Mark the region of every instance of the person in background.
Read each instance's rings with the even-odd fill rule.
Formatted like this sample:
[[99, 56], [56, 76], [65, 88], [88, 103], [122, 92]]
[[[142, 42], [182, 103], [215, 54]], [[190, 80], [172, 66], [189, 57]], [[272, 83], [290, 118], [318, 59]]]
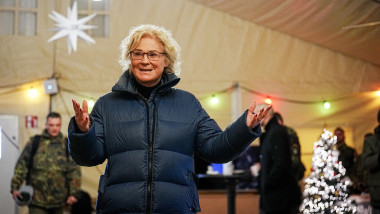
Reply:
[[378, 158], [378, 162], [380, 166], [380, 145], [379, 148], [378, 155], [379, 153]]
[[92, 214], [93, 210], [91, 197], [87, 191], [81, 190], [78, 195], [78, 201], [71, 206], [70, 214]]
[[24, 182], [33, 187], [34, 191], [31, 202], [28, 206], [30, 214], [63, 214], [65, 204], [72, 205], [77, 201], [76, 193], [79, 193], [81, 182], [81, 174], [80, 169], [69, 156], [68, 151], [67, 139], [61, 134], [61, 115], [55, 112], [52, 112], [47, 115], [46, 124], [46, 128], [41, 135], [32, 137], [26, 145], [21, 154], [15, 166], [14, 175], [11, 181], [11, 193], [14, 200], [17, 197], [23, 198], [18, 190]]
[[187, 214], [201, 212], [196, 184], [197, 176], [194, 169], [194, 153], [198, 154], [200, 158], [212, 163], [225, 163], [235, 158], [249, 146], [254, 139], [261, 135], [260, 121], [265, 117], [271, 106], [269, 106], [254, 114], [255, 102], [235, 121], [222, 131], [215, 121], [211, 119], [194, 95], [186, 91], [174, 88], [180, 80], [177, 76], [180, 72], [180, 48], [170, 32], [162, 27], [151, 25], [141, 25], [130, 29], [129, 35], [122, 41], [120, 63], [125, 71], [114, 86], [111, 91], [98, 99], [89, 116], [86, 100], [81, 104], [73, 100], [75, 115], [71, 120], [68, 129], [70, 150], [73, 158], [78, 164], [85, 166], [94, 166], [102, 163], [107, 159], [107, 165], [104, 174], [100, 178], [96, 208], [96, 212], [109, 213], [176, 213]]
[[370, 203], [372, 207], [372, 214], [380, 214], [380, 165], [377, 160], [379, 159], [380, 139], [380, 109], [378, 112], [377, 119], [379, 124], [374, 131], [374, 135], [365, 138], [362, 153], [362, 161], [363, 169], [368, 170], [369, 173], [368, 178], [368, 182], [370, 198]]
[[198, 175], [199, 174], [206, 174], [208, 167], [211, 163], [210, 163], [199, 157], [199, 155], [195, 153], [194, 156], [195, 173]]
[[[289, 147], [290, 144], [288, 132], [286, 128], [278, 123], [278, 119], [275, 116], [273, 109], [270, 109], [266, 117], [261, 121], [261, 125], [264, 127], [265, 131], [260, 138], [261, 155], [260, 168], [261, 183], [260, 188], [260, 209], [263, 214], [294, 214], [299, 212], [299, 206], [301, 202], [301, 193], [300, 188], [292, 170], [292, 166], [291, 153]], [[259, 104], [258, 108], [265, 108], [268, 104]]]
[[[378, 162], [380, 166], [380, 155], [378, 155]], [[380, 145], [379, 148], [378, 154], [380, 154]]]
[[344, 131], [341, 127], [337, 127], [334, 131], [334, 133], [337, 138], [337, 140], [336, 145], [339, 152], [339, 155], [338, 160], [341, 161], [343, 166], [346, 170], [346, 176], [348, 176], [352, 181], [353, 175], [352, 177], [352, 172], [355, 162], [357, 154], [355, 150], [347, 145], [345, 142], [345, 135]]
[[276, 112], [275, 111], [274, 116], [277, 120], [279, 124], [285, 127], [289, 136], [289, 140], [292, 158], [292, 166], [294, 175], [297, 180], [297, 181], [301, 181], [304, 177], [305, 167], [302, 161], [301, 160], [301, 152], [299, 140], [298, 136], [295, 130], [292, 128], [288, 126], [284, 125], [283, 117], [282, 117], [280, 113]]
[[254, 146], [250, 145], [240, 156], [233, 160], [234, 168], [237, 170], [243, 170], [250, 174], [252, 177], [252, 179], [247, 181], [242, 181], [235, 186], [239, 189], [259, 189], [259, 170], [257, 167], [255, 170], [254, 166], [259, 167], [254, 165], [260, 162], [260, 147], [258, 146]]
[[[367, 193], [369, 192], [368, 185], [368, 174], [369, 174], [368, 170], [363, 169], [362, 158], [362, 154], [358, 154], [360, 155], [357, 155], [356, 160], [353, 167], [352, 174], [352, 193], [355, 194]], [[367, 133], [366, 135], [365, 133], [364, 139], [368, 137], [373, 136], [373, 133]]]

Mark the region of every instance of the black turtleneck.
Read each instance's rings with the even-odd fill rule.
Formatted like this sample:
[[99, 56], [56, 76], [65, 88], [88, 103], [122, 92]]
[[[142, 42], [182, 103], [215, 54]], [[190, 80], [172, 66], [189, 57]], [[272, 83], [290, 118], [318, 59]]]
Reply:
[[160, 82], [154, 86], [152, 87], [146, 87], [138, 83], [134, 77], [133, 80], [133, 81], [136, 89], [139, 94], [141, 94], [144, 98], [148, 100], [150, 96], [154, 89], [156, 89], [160, 84]]

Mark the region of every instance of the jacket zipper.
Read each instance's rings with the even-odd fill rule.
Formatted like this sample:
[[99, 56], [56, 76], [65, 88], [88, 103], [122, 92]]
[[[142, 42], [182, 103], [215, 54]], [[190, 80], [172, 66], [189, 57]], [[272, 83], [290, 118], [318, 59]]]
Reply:
[[149, 118], [149, 107], [148, 100], [144, 97], [142, 96], [145, 102], [145, 104], [147, 112], [147, 125], [148, 145], [148, 174], [147, 191], [146, 210], [145, 214], [150, 214], [152, 209], [151, 204], [152, 206], [152, 195], [153, 167], [153, 142], [154, 136], [155, 116], [155, 104], [154, 102], [153, 116], [153, 120], [152, 135], [149, 134], [150, 129]]

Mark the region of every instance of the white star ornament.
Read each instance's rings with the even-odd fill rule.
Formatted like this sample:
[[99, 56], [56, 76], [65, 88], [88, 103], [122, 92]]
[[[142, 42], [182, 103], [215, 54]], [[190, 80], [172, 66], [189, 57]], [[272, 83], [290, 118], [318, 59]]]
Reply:
[[84, 24], [97, 15], [95, 13], [91, 15], [82, 18], [78, 20], [77, 7], [77, 2], [74, 2], [72, 9], [68, 8], [67, 11], [67, 18], [57, 12], [53, 10], [48, 16], [56, 22], [55, 27], [51, 30], [55, 31], [59, 31], [55, 35], [51, 37], [48, 41], [49, 42], [56, 40], [60, 38], [67, 37], [68, 53], [70, 54], [73, 49], [76, 53], [77, 47], [77, 38], [79, 37], [89, 44], [95, 44], [95, 40], [90, 37], [89, 35], [84, 32], [84, 30], [94, 29], [97, 26], [89, 25]]

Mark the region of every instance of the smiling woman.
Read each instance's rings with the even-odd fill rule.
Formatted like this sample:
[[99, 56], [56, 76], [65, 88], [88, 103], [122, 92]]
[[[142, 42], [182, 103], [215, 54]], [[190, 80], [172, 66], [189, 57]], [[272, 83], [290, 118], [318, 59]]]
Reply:
[[[255, 103], [224, 131], [208, 115], [194, 95], [186, 91], [173, 88], [180, 80], [176, 74], [180, 74], [180, 49], [170, 32], [161, 27], [150, 25], [141, 25], [130, 30], [130, 34], [121, 43], [121, 56], [120, 63], [125, 71], [109, 93], [98, 99], [90, 115], [86, 101], [81, 105], [73, 100], [75, 115], [71, 120], [69, 126], [70, 151], [73, 158], [79, 165], [92, 166], [100, 164], [108, 160], [105, 172], [100, 178], [96, 211], [107, 213], [182, 213], [187, 214], [200, 212], [199, 199], [197, 192], [194, 159], [195, 153], [208, 162], [221, 163], [230, 161], [246, 149], [256, 137], [261, 135], [260, 120], [269, 112], [270, 106], [253, 114]], [[118, 197], [125, 194], [128, 197]]]

